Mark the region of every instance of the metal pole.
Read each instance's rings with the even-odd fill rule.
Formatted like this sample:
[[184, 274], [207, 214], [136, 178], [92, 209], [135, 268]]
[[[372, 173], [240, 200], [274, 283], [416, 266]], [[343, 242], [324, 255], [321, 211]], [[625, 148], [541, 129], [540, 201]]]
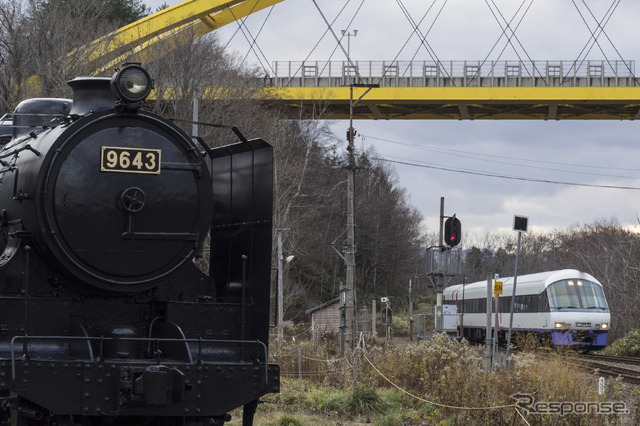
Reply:
[[491, 311], [492, 297], [491, 298], [492, 290], [491, 279], [490, 274], [487, 278], [487, 286], [486, 309], [486, 317], [487, 321], [486, 326], [486, 335], [485, 339], [486, 353], [486, 357], [485, 361], [486, 368], [489, 372], [491, 369], [492, 361], [491, 357], [492, 351], [491, 352], [492, 347], [491, 343], [492, 339], [491, 333], [492, 329]]
[[462, 304], [461, 325], [461, 338], [464, 338], [464, 323], [465, 303], [465, 285], [466, 277], [467, 276], [463, 275], [462, 290], [463, 291], [462, 296]]
[[[438, 275], [436, 282], [436, 317], [435, 326], [436, 332], [442, 332], [443, 309], [442, 308], [442, 294], [444, 283], [444, 276]], [[440, 215], [439, 238], [439, 243], [440, 251], [444, 253], [443, 234], [444, 212], [444, 197], [441, 197], [440, 202]]]
[[412, 295], [412, 282], [410, 278], [409, 283], [409, 313], [410, 333], [410, 341], [413, 341], [413, 316]]
[[278, 264], [277, 268], [278, 274], [277, 288], [278, 306], [277, 320], [278, 340], [279, 343], [282, 343], [283, 339], [283, 248], [282, 233], [285, 229], [279, 228], [277, 230], [277, 252]]
[[199, 135], [199, 129], [198, 125], [199, 117], [199, 93], [198, 89], [194, 89], [193, 108], [193, 116], [192, 135], [194, 143], [197, 143], [197, 138]]
[[440, 202], [440, 214], [439, 235], [439, 247], [442, 249], [440, 250], [444, 249], [443, 238], [443, 234], [444, 214], [444, 197], [441, 197]]
[[496, 354], [497, 346], [499, 338], [499, 325], [498, 310], [499, 296], [500, 295], [496, 294], [494, 296], [495, 316], [494, 333], [492, 358], [496, 360]]
[[[436, 316], [437, 320], [436, 327], [436, 332], [440, 333], [441, 332], [443, 331], [443, 326], [442, 322], [443, 318], [442, 297], [443, 295], [442, 291], [438, 291], [436, 297]], [[443, 277], [437, 277], [442, 281]]]
[[514, 309], [514, 305], [516, 294], [517, 276], [519, 255], [521, 240], [522, 232], [518, 231], [518, 236], [516, 256], [514, 272], [513, 284], [512, 295], [510, 306], [510, 312], [509, 329], [507, 341], [507, 347], [505, 357], [505, 368], [508, 368], [508, 362], [510, 351], [510, 346], [512, 335], [513, 317]]
[[377, 335], [376, 322], [376, 318], [377, 314], [376, 309], [376, 299], [372, 300], [372, 310], [371, 327], [372, 331], [371, 335], [375, 336]]
[[433, 284], [433, 289], [431, 297], [431, 305], [433, 317], [433, 321], [432, 328], [431, 337], [435, 337], [434, 336], [436, 332], [436, 317], [437, 319], [436, 310], [436, 302], [434, 298], [433, 299], [433, 294], [434, 292], [438, 293], [436, 289], [437, 285], [434, 279]]
[[386, 313], [385, 317], [386, 329], [386, 341], [388, 342], [390, 339], [390, 334], [391, 322], [392, 316], [390, 307], [390, 303], [387, 299], [386, 306]]

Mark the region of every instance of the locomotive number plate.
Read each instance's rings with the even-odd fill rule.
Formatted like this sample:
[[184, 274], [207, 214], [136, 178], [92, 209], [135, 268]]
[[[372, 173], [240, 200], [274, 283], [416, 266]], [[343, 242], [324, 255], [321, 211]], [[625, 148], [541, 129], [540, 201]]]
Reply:
[[145, 149], [133, 148], [111, 147], [103, 146], [101, 153], [101, 171], [106, 172], [141, 173], [148, 174], [160, 174], [161, 150], [157, 149]]
[[576, 327], [591, 327], [591, 323], [589, 322], [577, 322], [576, 325]]

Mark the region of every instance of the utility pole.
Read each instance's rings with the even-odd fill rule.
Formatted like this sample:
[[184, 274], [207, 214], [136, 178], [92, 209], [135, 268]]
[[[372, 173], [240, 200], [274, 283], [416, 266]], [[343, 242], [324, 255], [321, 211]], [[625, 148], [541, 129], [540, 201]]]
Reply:
[[347, 142], [348, 162], [347, 169], [348, 173], [347, 186], [347, 234], [345, 251], [346, 277], [345, 285], [340, 288], [341, 298], [340, 350], [341, 356], [344, 356], [345, 348], [345, 340], [347, 335], [353, 336], [354, 330], [356, 298], [355, 291], [355, 166], [354, 142], [355, 132], [353, 126], [353, 85], [350, 88], [350, 123], [347, 135]]
[[[346, 336], [352, 336], [356, 331], [357, 318], [356, 309], [357, 303], [355, 279], [355, 172], [356, 168], [354, 140], [356, 132], [353, 126], [353, 108], [371, 89], [379, 87], [378, 83], [373, 85], [356, 84], [351, 84], [350, 89], [349, 112], [349, 127], [347, 131], [347, 143], [348, 160], [347, 169], [348, 173], [347, 184], [347, 223], [345, 253], [344, 259], [346, 264], [346, 277], [345, 284], [340, 286], [340, 355], [344, 357], [345, 351], [345, 344]], [[366, 91], [354, 102], [353, 97], [353, 87], [367, 87]]]

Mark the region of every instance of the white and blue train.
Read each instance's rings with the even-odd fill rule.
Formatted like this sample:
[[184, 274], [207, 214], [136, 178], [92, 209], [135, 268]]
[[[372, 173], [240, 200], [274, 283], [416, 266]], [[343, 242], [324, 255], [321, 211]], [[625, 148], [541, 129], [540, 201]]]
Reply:
[[[571, 269], [517, 276], [513, 321], [513, 332], [524, 332], [535, 333], [540, 339], [556, 345], [567, 345], [593, 349], [600, 349], [606, 346], [607, 332], [610, 327], [610, 313], [601, 282], [587, 273]], [[443, 304], [455, 306], [457, 334], [473, 342], [484, 342], [487, 322], [487, 281], [481, 281], [468, 284], [459, 284], [445, 288], [443, 294]], [[513, 277], [499, 279], [503, 284], [503, 291], [498, 300], [498, 334], [499, 342], [506, 342], [509, 326], [511, 299], [513, 288]], [[492, 324], [495, 328], [495, 316], [496, 304], [494, 299], [493, 304]]]

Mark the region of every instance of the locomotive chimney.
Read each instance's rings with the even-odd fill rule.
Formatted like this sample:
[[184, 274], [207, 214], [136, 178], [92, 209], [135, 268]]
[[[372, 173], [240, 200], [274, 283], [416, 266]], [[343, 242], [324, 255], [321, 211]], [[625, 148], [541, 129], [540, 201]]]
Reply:
[[67, 82], [73, 91], [73, 103], [70, 114], [83, 116], [93, 112], [113, 108], [116, 102], [115, 96], [110, 87], [110, 78], [106, 77], [79, 77]]

